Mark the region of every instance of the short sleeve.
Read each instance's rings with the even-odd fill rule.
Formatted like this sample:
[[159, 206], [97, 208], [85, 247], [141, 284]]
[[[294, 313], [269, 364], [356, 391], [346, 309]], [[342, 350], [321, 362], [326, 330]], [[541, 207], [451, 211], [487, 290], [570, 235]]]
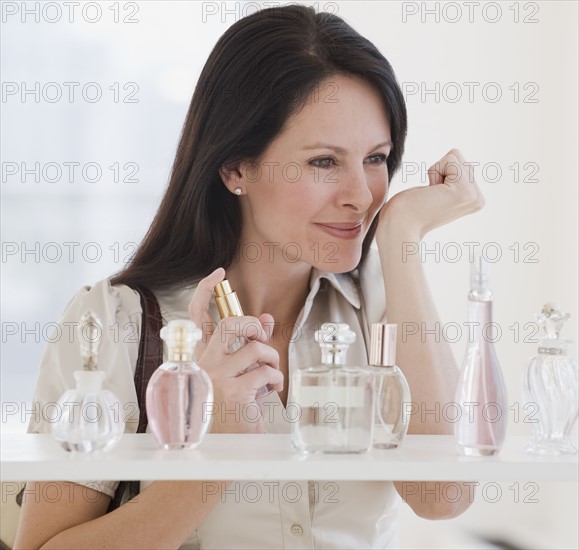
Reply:
[[[54, 410], [58, 414], [56, 404], [65, 391], [75, 387], [73, 371], [82, 369], [80, 354], [79, 321], [87, 310], [92, 309], [102, 323], [102, 335], [99, 348], [98, 368], [106, 373], [103, 387], [115, 393], [124, 409], [120, 412], [125, 418], [125, 432], [136, 433], [138, 425], [139, 410], [134, 381], [134, 374], [137, 360], [141, 326], [142, 312], [139, 293], [125, 285], [112, 286], [107, 278], [91, 286], [83, 286], [72, 298], [67, 305], [56, 329], [42, 354], [33, 399], [33, 413], [27, 429], [27, 433], [50, 433]], [[74, 481], [97, 490], [113, 497], [119, 481]]]

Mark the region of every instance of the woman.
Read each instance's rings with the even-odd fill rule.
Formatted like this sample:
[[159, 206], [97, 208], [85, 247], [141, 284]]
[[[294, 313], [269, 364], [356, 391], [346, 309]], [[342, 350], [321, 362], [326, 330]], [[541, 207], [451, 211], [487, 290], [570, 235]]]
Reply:
[[[390, 179], [400, 167], [407, 127], [406, 107], [390, 64], [373, 45], [337, 16], [297, 5], [262, 10], [235, 23], [219, 40], [202, 71], [187, 115], [168, 189], [147, 235], [130, 264], [115, 277], [81, 289], [68, 305], [61, 322], [76, 322], [89, 306], [101, 316], [104, 326], [135, 324], [140, 328], [141, 312], [136, 284], [152, 289], [160, 304], [164, 322], [189, 315], [200, 327], [216, 326], [196, 348], [197, 360], [213, 380], [216, 404], [224, 411], [241, 410], [255, 399], [256, 390], [267, 383], [277, 391], [256, 401], [264, 413], [258, 423], [239, 414], [215, 414], [211, 431], [220, 433], [290, 432], [283, 414], [291, 372], [300, 365], [319, 362], [319, 347], [313, 343], [313, 330], [327, 320], [347, 322], [359, 337], [349, 353], [351, 363], [366, 364], [368, 323], [387, 320], [392, 323], [417, 322], [432, 326], [438, 319], [419, 257], [402, 257], [403, 246], [419, 242], [429, 230], [483, 207], [483, 198], [460, 152], [454, 148], [429, 170], [430, 186], [407, 189], [386, 202]], [[404, 495], [404, 482], [343, 482], [327, 485], [299, 482], [301, 499], [290, 498], [263, 482], [260, 500], [244, 499], [243, 482], [215, 482], [209, 492], [207, 483], [192, 481], [142, 482], [139, 497], [110, 513], [105, 513], [117, 483], [103, 481], [68, 484], [69, 498], [49, 503], [40, 498], [25, 500], [15, 548], [169, 548], [396, 548], [395, 515], [402, 496], [419, 516], [432, 519], [456, 517], [470, 505], [466, 498], [450, 503], [435, 496], [439, 485], [424, 483], [416, 494]], [[413, 400], [429, 410], [452, 399], [458, 371], [448, 344], [428, 339], [423, 343], [399, 344], [398, 361], [410, 384]], [[42, 359], [35, 402], [56, 401], [71, 382], [79, 351], [77, 341], [49, 344]], [[124, 342], [102, 341], [100, 363], [107, 372], [109, 385], [125, 403], [137, 402], [133, 382], [138, 338]], [[244, 307], [247, 316], [219, 323], [210, 292], [226, 275]], [[430, 415], [412, 417], [410, 433], [449, 434], [453, 427]], [[252, 337], [252, 342], [230, 355], [226, 349], [236, 333]], [[30, 432], [49, 431], [47, 421], [31, 422]], [[258, 360], [263, 366], [240, 375], [244, 368]], [[127, 431], [135, 431], [134, 417], [128, 418]], [[334, 499], [322, 492], [334, 489]]]

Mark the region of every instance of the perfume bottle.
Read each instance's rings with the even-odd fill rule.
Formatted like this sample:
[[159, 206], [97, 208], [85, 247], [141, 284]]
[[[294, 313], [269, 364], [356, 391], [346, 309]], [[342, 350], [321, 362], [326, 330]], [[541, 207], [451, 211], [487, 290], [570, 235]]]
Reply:
[[375, 414], [373, 444], [374, 448], [386, 449], [398, 447], [402, 442], [408, 430], [410, 418], [409, 414], [411, 402], [410, 390], [406, 378], [402, 372], [396, 365], [396, 350], [397, 324], [372, 323], [371, 328], [370, 361], [370, 370], [374, 373], [375, 383]]
[[468, 299], [469, 336], [469, 341], [456, 388], [455, 401], [460, 409], [460, 415], [454, 426], [456, 442], [460, 453], [469, 456], [484, 456], [497, 454], [503, 445], [506, 434], [508, 411], [508, 403], [504, 380], [491, 338], [492, 334], [492, 294], [489, 288], [489, 265], [483, 258], [479, 257], [471, 265], [471, 278]]
[[[372, 445], [374, 410], [374, 376], [369, 369], [346, 365], [346, 356], [349, 345], [355, 341], [355, 334], [346, 323], [325, 323], [315, 333], [315, 341], [321, 346], [321, 365], [297, 369], [293, 374], [287, 410], [292, 419], [291, 428], [291, 438], [294, 449], [303, 453], [362, 453], [368, 451]], [[291, 411], [292, 406], [297, 408], [296, 419]]]
[[191, 320], [173, 320], [161, 329], [160, 336], [166, 342], [168, 349], [167, 361], [160, 365], [153, 374], [147, 386], [146, 395], [146, 407], [149, 424], [159, 446], [165, 450], [188, 448], [193, 449], [199, 446], [211, 425], [212, 416], [207, 414], [207, 405], [213, 401], [213, 386], [207, 373], [196, 364], [193, 358], [195, 345], [201, 338], [201, 331]]
[[[228, 279], [226, 279], [214, 286], [215, 299], [221, 319], [228, 317], [240, 316], [244, 315], [236, 292], [231, 289]], [[246, 344], [248, 340], [244, 336], [239, 336], [229, 348], [229, 352], [232, 353], [236, 351]], [[270, 394], [274, 389], [271, 384], [267, 384], [256, 391], [256, 398], [264, 397]], [[254, 363], [243, 370], [242, 374], [258, 367], [259, 363]]]
[[52, 436], [67, 451], [86, 453], [110, 451], [120, 440], [124, 432], [125, 424], [119, 413], [122, 409], [119, 399], [109, 390], [102, 388], [106, 373], [97, 369], [99, 343], [103, 333], [101, 322], [90, 309], [82, 316], [79, 326], [79, 334], [80, 348], [83, 370], [74, 371], [73, 375], [76, 382], [76, 387], [65, 392], [58, 402], [59, 418], [52, 425]]
[[532, 440], [525, 448], [525, 452], [544, 455], [574, 454], [578, 451], [570, 439], [571, 430], [577, 418], [579, 398], [578, 393], [577, 364], [567, 357], [567, 341], [560, 339], [559, 335], [562, 327], [570, 315], [562, 311], [560, 307], [546, 303], [541, 313], [535, 316], [543, 336], [540, 342], [537, 355], [530, 359], [524, 376], [523, 393], [527, 406], [531, 406], [535, 412], [532, 425], [533, 435]]

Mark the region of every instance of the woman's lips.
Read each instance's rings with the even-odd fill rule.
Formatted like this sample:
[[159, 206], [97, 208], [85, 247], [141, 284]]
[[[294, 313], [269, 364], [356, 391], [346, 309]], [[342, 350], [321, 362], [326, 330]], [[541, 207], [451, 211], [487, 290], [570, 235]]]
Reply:
[[333, 236], [342, 239], [355, 239], [362, 233], [363, 223], [359, 223], [356, 225], [349, 223], [339, 223], [327, 225], [325, 224], [316, 223], [315, 225], [319, 227], [320, 229]]

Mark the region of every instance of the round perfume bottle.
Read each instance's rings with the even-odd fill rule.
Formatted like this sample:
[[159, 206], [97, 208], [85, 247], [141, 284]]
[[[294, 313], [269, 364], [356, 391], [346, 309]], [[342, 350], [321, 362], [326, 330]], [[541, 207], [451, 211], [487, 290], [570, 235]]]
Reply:
[[58, 402], [58, 417], [52, 425], [52, 436], [65, 450], [86, 453], [111, 450], [120, 440], [124, 432], [125, 422], [119, 415], [123, 408], [114, 393], [102, 387], [106, 373], [97, 369], [98, 351], [102, 330], [101, 322], [91, 310], [82, 317], [79, 327], [79, 336], [81, 344], [81, 355], [83, 362], [83, 370], [74, 371], [73, 375], [76, 382], [76, 387], [65, 392]]
[[160, 331], [161, 338], [166, 342], [168, 349], [168, 359], [153, 374], [148, 384], [146, 394], [146, 405], [149, 425], [159, 446], [164, 449], [195, 448], [199, 446], [211, 425], [212, 416], [209, 411], [213, 400], [213, 387], [208, 374], [194, 362], [193, 356], [195, 345], [201, 338], [201, 331], [191, 320], [172, 320]]
[[524, 375], [523, 392], [526, 405], [534, 410], [532, 428], [533, 432], [532, 441], [524, 448], [527, 453], [546, 455], [574, 454], [578, 451], [569, 438], [578, 414], [578, 390], [577, 365], [567, 357], [567, 342], [558, 337], [563, 325], [569, 317], [569, 313], [564, 313], [560, 307], [546, 303], [541, 313], [535, 316], [543, 335], [538, 350], [538, 354], [530, 359]]
[[119, 400], [111, 391], [101, 388], [106, 374], [101, 371], [75, 371], [73, 375], [76, 382], [76, 388], [66, 391], [58, 402], [59, 419], [53, 424], [52, 433], [55, 440], [59, 442], [65, 450], [86, 453], [91, 453], [97, 451], [108, 451], [115, 447], [124, 432], [124, 421], [118, 417], [122, 407]]

